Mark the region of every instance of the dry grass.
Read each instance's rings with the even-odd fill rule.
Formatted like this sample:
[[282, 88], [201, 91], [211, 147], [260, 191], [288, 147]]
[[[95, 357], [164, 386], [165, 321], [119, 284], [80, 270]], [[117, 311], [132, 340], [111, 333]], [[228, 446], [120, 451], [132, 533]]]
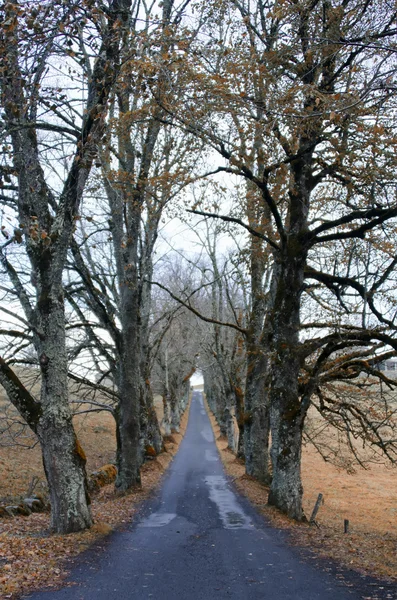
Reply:
[[[397, 581], [397, 471], [379, 464], [366, 471], [361, 469], [352, 475], [340, 470], [327, 463], [309, 446], [304, 449], [302, 463], [302, 476], [304, 491], [304, 511], [309, 517], [319, 492], [324, 495], [324, 503], [321, 507], [317, 517], [318, 527], [301, 524], [292, 521], [267, 504], [268, 488], [246, 475], [244, 466], [227, 447], [227, 441], [220, 437], [219, 428], [212, 413], [208, 410], [215, 435], [217, 446], [227, 472], [233, 479], [236, 486], [274, 525], [290, 531], [292, 543], [313, 549], [320, 557], [333, 559], [343, 566], [366, 574]], [[350, 519], [350, 534], [344, 534], [344, 519]]]
[[[181, 422], [181, 432], [173, 435], [173, 440], [166, 442], [166, 451], [156, 458], [147, 462], [142, 469], [142, 488], [121, 497], [115, 494], [113, 486], [107, 486], [93, 499], [92, 510], [95, 524], [90, 530], [78, 534], [62, 535], [49, 535], [49, 514], [33, 514], [29, 517], [17, 517], [0, 521], [0, 598], [14, 599], [27, 592], [40, 588], [57, 588], [68, 573], [67, 559], [75, 556], [102, 537], [109, 534], [112, 530], [130, 522], [140, 503], [156, 489], [164, 472], [176, 453], [186, 428], [189, 410], [186, 410]], [[37, 476], [42, 482], [44, 477], [42, 469], [39, 447], [30, 450], [21, 448], [0, 448], [0, 496], [11, 498], [25, 493], [33, 476]], [[113, 460], [115, 455], [114, 423], [111, 417], [105, 413], [95, 413], [76, 418], [75, 424], [81, 444], [86, 452], [89, 472]], [[157, 408], [160, 416], [162, 408], [159, 404]]]

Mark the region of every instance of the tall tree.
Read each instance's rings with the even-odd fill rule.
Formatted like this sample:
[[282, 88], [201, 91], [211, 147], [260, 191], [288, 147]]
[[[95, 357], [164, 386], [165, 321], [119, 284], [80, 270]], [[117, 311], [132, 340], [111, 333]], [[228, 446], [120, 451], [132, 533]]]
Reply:
[[[301, 371], [314, 349], [325, 346], [340, 335], [339, 327], [309, 345], [302, 334], [301, 311], [306, 279], [321, 281], [337, 294], [345, 283], [355, 289], [376, 319], [377, 327], [389, 327], [387, 333], [367, 326], [343, 331], [344, 347], [358, 342], [371, 344], [375, 340], [394, 346], [394, 320], [385, 320], [372, 300], [394, 268], [394, 259], [387, 260], [369, 290], [359, 285], [352, 273], [349, 282], [328, 271], [329, 263], [320, 274], [314, 265], [318, 256], [326, 253], [331, 241], [343, 245], [346, 240], [379, 234], [397, 214], [395, 195], [395, 124], [390, 117], [395, 107], [394, 60], [396, 13], [394, 3], [309, 1], [301, 0], [288, 4], [272, 0], [257, 3], [233, 0], [215, 8], [212, 24], [218, 40], [196, 51], [184, 73], [186, 81], [192, 81], [197, 73], [192, 93], [196, 104], [189, 107], [189, 115], [169, 108], [176, 122], [205, 139], [223, 159], [212, 172], [243, 176], [258, 192], [258, 211], [268, 222], [264, 228], [244, 226], [253, 234], [265, 241], [271, 250], [272, 276], [268, 289], [271, 294], [266, 309], [263, 351], [269, 370], [267, 395], [270, 408], [273, 474], [269, 502], [296, 519], [303, 518], [300, 467], [303, 424], [318, 380], [318, 371], [312, 371], [308, 382]], [[259, 137], [259, 144], [261, 169], [253, 168], [252, 149]], [[250, 143], [241, 144], [241, 130]]]
[[[36, 7], [17, 1], [4, 3], [1, 10], [0, 50], [2, 61], [0, 77], [4, 132], [10, 145], [5, 151], [11, 155], [10, 169], [17, 195], [4, 201], [16, 206], [19, 224], [11, 238], [2, 248], [2, 263], [16, 292], [30, 328], [41, 371], [41, 396], [39, 401], [30, 394], [5, 362], [1, 361], [1, 382], [13, 403], [39, 438], [51, 499], [51, 527], [61, 533], [81, 530], [92, 524], [86, 487], [85, 457], [73, 429], [67, 390], [67, 357], [65, 343], [65, 324], [62, 274], [81, 199], [103, 132], [103, 125], [109, 96], [118, 74], [120, 41], [129, 20], [131, 0], [113, 0], [102, 10], [94, 9], [91, 3], [76, 3], [50, 2]], [[50, 86], [46, 79], [56, 61], [75, 56], [76, 40], [84, 39], [84, 23], [101, 35], [87, 85], [87, 92], [81, 107], [84, 111], [80, 124], [76, 126], [70, 118], [70, 105], [55, 100], [50, 109], [55, 117], [47, 119], [49, 98], [56, 97], [56, 89]], [[53, 191], [51, 176], [43, 162], [43, 149], [47, 143], [41, 134], [42, 129], [59, 133], [58, 143], [67, 147], [70, 157], [67, 161], [59, 191]], [[6, 247], [15, 242], [24, 244], [30, 267], [34, 301], [30, 299], [26, 287], [6, 254]], [[71, 81], [73, 75], [71, 66], [63, 75]]]

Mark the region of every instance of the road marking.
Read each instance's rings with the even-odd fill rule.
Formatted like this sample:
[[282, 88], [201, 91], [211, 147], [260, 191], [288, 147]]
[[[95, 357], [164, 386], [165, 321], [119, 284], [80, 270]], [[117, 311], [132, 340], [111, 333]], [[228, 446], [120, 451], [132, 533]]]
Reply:
[[220, 518], [225, 529], [253, 529], [254, 527], [250, 518], [246, 515], [237, 501], [235, 494], [229, 489], [226, 478], [222, 476], [205, 476], [205, 482], [209, 489], [209, 494], [210, 500], [214, 502], [218, 509]]

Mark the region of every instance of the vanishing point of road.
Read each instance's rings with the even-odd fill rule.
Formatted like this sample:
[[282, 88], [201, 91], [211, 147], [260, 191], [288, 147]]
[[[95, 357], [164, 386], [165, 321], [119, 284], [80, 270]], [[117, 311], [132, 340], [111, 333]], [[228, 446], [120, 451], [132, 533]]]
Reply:
[[71, 580], [77, 584], [57, 591], [35, 593], [29, 596], [30, 600], [211, 600], [358, 600], [364, 598], [397, 598], [397, 592], [395, 588], [335, 569], [324, 563], [317, 565], [306, 555], [294, 548], [289, 547], [285, 533], [269, 526], [247, 501], [232, 487], [225, 473], [217, 451], [210, 422], [204, 407], [202, 394], [194, 391], [187, 429], [178, 452], [167, 473], [156, 498], [147, 501], [133, 523], [124, 531], [113, 534], [101, 547], [92, 549], [77, 559], [71, 573]]

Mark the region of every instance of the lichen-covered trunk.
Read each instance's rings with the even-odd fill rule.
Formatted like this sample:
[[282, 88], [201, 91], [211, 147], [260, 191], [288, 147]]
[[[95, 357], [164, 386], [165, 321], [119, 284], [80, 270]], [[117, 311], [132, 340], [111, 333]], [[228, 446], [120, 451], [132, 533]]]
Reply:
[[150, 324], [152, 312], [152, 287], [151, 282], [153, 278], [153, 250], [157, 235], [159, 221], [161, 212], [157, 210], [154, 216], [149, 213], [149, 221], [146, 228], [145, 243], [143, 247], [143, 256], [141, 256], [141, 290], [140, 297], [141, 301], [140, 314], [141, 364], [141, 384], [142, 388], [141, 415], [141, 437], [145, 455], [158, 455], [164, 448], [162, 436], [159, 423], [154, 405], [154, 397], [150, 382], [151, 376], [151, 357]]
[[150, 385], [149, 380], [146, 378], [143, 385], [141, 405], [141, 444], [143, 447], [143, 452], [144, 456], [154, 456], [160, 453], [163, 448], [163, 441], [154, 404], [153, 394]]
[[245, 450], [244, 446], [245, 428], [245, 398], [242, 388], [236, 385], [235, 390], [235, 414], [237, 422], [238, 428], [238, 438], [236, 452], [237, 457], [245, 461]]
[[171, 434], [171, 406], [170, 395], [167, 391], [163, 395], [163, 419], [162, 424], [164, 431], [165, 435], [168, 436]]
[[77, 532], [90, 527], [92, 524], [85, 466], [86, 461], [84, 453], [75, 435], [70, 418], [62, 414], [43, 416], [38, 432], [42, 451], [44, 469], [48, 483], [51, 506], [51, 531], [63, 534]]
[[271, 481], [269, 446], [270, 420], [269, 415], [269, 399], [265, 384], [268, 366], [267, 361], [261, 349], [255, 344], [249, 344], [247, 348], [247, 375], [246, 380], [245, 403], [244, 451], [245, 457], [246, 473], [267, 484]]
[[67, 375], [67, 360], [65, 344], [65, 324], [63, 298], [61, 293], [46, 297], [41, 296], [38, 303], [38, 308], [43, 335], [40, 341], [39, 356], [41, 371], [41, 401], [42, 413], [37, 428], [37, 433], [41, 446], [44, 466], [49, 488], [51, 507], [51, 529], [58, 533], [67, 533], [79, 531], [91, 526], [92, 520], [89, 505], [84, 453], [76, 437], [72, 422], [72, 417], [68, 400]]
[[226, 399], [219, 381], [219, 373], [213, 368], [205, 372], [204, 373], [204, 389], [209, 406], [215, 417], [220, 428], [220, 434], [223, 436], [227, 436], [227, 428], [225, 418]]
[[147, 404], [148, 417], [147, 426], [146, 442], [154, 449], [156, 455], [160, 453], [164, 448], [162, 436], [156, 412], [154, 406], [153, 400], [153, 396], [151, 396], [151, 402]]
[[172, 392], [171, 397], [171, 432], [179, 433], [180, 429], [181, 410], [179, 400], [176, 394]]
[[130, 489], [140, 484], [140, 473], [141, 457], [139, 440], [140, 438], [140, 425], [139, 378], [139, 370], [134, 369], [134, 365], [129, 362], [129, 351], [122, 358], [120, 369], [120, 380], [119, 393], [120, 397], [119, 408], [118, 433], [119, 446], [118, 451], [117, 462], [118, 472], [116, 482], [116, 489], [121, 492], [125, 492]]
[[287, 408], [275, 403], [271, 409], [271, 416], [272, 446], [271, 450], [273, 467], [273, 477], [268, 500], [269, 504], [275, 506], [290, 517], [301, 522], [304, 517], [302, 506], [303, 489], [301, 479], [302, 420], [298, 411], [290, 415]]
[[182, 415], [185, 411], [187, 407], [189, 401], [190, 391], [190, 384], [189, 382], [185, 382], [182, 388], [182, 397], [180, 403], [181, 413]]
[[[267, 341], [268, 327], [266, 323], [266, 315], [272, 307], [274, 298], [274, 287], [270, 285], [270, 291], [266, 292], [264, 282], [270, 274], [269, 264], [270, 260], [269, 250], [263, 247], [263, 242], [257, 237], [253, 236], [250, 241], [250, 263], [252, 306], [246, 336], [246, 370], [244, 412], [244, 448], [246, 473], [267, 484], [270, 482], [269, 429], [270, 429], [269, 418], [270, 402], [266, 385], [268, 373], [268, 352]], [[260, 222], [266, 230], [270, 217], [266, 210], [258, 214], [256, 205], [248, 201], [247, 212], [251, 224]]]
[[227, 421], [226, 400], [222, 392], [220, 392], [216, 399], [216, 411], [215, 415], [220, 429], [220, 435], [227, 438]]
[[130, 266], [130, 270], [126, 269], [125, 280], [121, 288], [122, 351], [120, 356], [119, 375], [119, 389], [118, 436], [119, 444], [117, 461], [118, 471], [116, 482], [116, 489], [121, 492], [125, 492], [130, 489], [139, 485], [141, 481], [140, 476], [141, 454], [140, 449], [140, 405], [141, 401], [140, 378], [140, 366], [139, 325], [139, 310], [136, 272], [133, 266]]
[[235, 434], [234, 419], [234, 409], [232, 405], [228, 404], [227, 405], [224, 412], [224, 418], [226, 429], [226, 435], [228, 444], [228, 448], [233, 452], [237, 452], [237, 447]]
[[245, 457], [244, 436], [244, 430], [245, 426], [244, 422], [239, 421], [238, 425], [239, 429], [239, 434], [236, 453], [237, 458], [242, 459], [245, 463]]
[[272, 442], [271, 454], [272, 460], [272, 481], [268, 501], [293, 519], [300, 520], [304, 517], [302, 507], [301, 458], [302, 432], [304, 417], [299, 395], [300, 353], [299, 337], [300, 323], [300, 299], [303, 287], [305, 252], [294, 239], [284, 255], [278, 276], [277, 289], [273, 313], [272, 361], [270, 403], [270, 418]]

